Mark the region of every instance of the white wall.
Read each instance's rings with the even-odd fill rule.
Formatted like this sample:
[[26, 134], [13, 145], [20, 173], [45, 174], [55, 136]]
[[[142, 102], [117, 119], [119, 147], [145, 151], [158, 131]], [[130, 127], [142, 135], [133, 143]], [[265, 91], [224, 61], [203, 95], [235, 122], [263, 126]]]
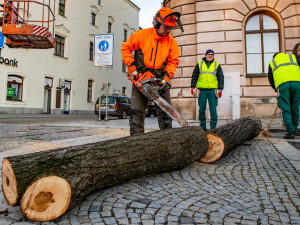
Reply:
[[[123, 86], [127, 86], [127, 94], [130, 95], [131, 84], [126, 77], [126, 73], [122, 73], [122, 59], [120, 50], [123, 39], [123, 33], [124, 27], [128, 29], [128, 39], [132, 30], [138, 30], [139, 18], [139, 9], [127, 0], [116, 0], [102, 1], [101, 5], [97, 5], [97, 0], [68, 0], [66, 7], [66, 18], [56, 14], [55, 29], [55, 33], [66, 38], [65, 45], [65, 58], [54, 56], [54, 49], [39, 50], [35, 49], [14, 49], [6, 47], [2, 49], [1, 56], [5, 58], [14, 59], [18, 60], [18, 67], [13, 67], [2, 64], [0, 66], [0, 109], [13, 107], [43, 110], [44, 102], [44, 84], [45, 76], [53, 78], [53, 82], [51, 108], [55, 109], [56, 95], [55, 91], [60, 79], [68, 80], [72, 82], [71, 101], [71, 113], [83, 112], [88, 110], [92, 112], [94, 108], [94, 103], [99, 95], [99, 68], [95, 68], [92, 61], [89, 60], [89, 51], [90, 41], [93, 41], [93, 35], [107, 32], [109, 20], [113, 22], [112, 31], [115, 35], [114, 58], [114, 67], [109, 69], [109, 81], [111, 84], [111, 92], [115, 89], [121, 91]], [[7, 74], [14, 74], [24, 77], [24, 85], [23, 98], [22, 102], [6, 101]], [[87, 103], [87, 86], [89, 78], [94, 81], [93, 90], [93, 103]], [[96, 26], [90, 25], [91, 17], [91, 12], [96, 13]], [[105, 72], [103, 72], [103, 77], [102, 81], [105, 81]], [[63, 109], [63, 98], [62, 100], [61, 109]], [[57, 2], [56, 11], [58, 7], [58, 0]]]

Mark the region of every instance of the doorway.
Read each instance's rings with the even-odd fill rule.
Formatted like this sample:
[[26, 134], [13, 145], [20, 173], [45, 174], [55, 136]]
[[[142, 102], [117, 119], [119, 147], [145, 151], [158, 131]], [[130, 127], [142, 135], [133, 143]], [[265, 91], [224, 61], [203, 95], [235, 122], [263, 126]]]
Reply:
[[51, 89], [45, 89], [44, 92], [44, 114], [51, 114]]
[[44, 104], [43, 111], [44, 109], [44, 114], [51, 114], [51, 93], [53, 92], [51, 92], [53, 85], [53, 79], [49, 77], [45, 77], [44, 90]]
[[65, 90], [64, 95], [64, 114], [70, 114], [70, 92]]
[[71, 81], [65, 81], [64, 98], [64, 114], [70, 114], [70, 101], [71, 85]]

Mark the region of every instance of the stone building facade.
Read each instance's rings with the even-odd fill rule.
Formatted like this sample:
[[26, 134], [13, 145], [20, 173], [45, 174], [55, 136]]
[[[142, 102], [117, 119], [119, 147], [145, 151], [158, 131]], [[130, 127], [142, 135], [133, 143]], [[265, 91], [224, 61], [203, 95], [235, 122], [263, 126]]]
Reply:
[[[212, 48], [215, 52], [215, 58], [221, 65], [226, 75], [237, 71], [240, 75], [240, 112], [242, 117], [247, 116], [267, 117], [271, 116], [276, 106], [276, 94], [269, 84], [267, 76], [268, 70], [268, 64], [275, 52], [280, 52], [291, 53], [295, 44], [300, 42], [300, 0], [164, 0], [163, 5], [181, 13], [185, 31], [174, 30], [172, 34], [177, 41], [180, 47], [180, 63], [175, 77], [172, 81], [172, 102], [186, 118], [197, 118], [197, 98], [191, 95], [190, 90], [191, 75], [196, 64], [203, 57], [206, 50]], [[222, 111], [218, 111], [221, 118], [222, 118]], [[229, 103], [226, 107], [232, 107]], [[222, 103], [222, 97], [219, 102]]]

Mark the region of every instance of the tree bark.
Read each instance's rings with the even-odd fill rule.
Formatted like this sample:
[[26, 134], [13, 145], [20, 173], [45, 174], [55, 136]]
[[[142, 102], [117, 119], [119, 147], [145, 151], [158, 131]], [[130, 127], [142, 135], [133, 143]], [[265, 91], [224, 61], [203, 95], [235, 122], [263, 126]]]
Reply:
[[[53, 176], [57, 176], [64, 179], [69, 183], [72, 193], [70, 207], [81, 201], [88, 195], [100, 189], [104, 188], [146, 175], [180, 169], [203, 157], [206, 153], [208, 149], [208, 141], [206, 137], [206, 133], [199, 127], [184, 127], [160, 131], [156, 131], [113, 140], [62, 149], [53, 150], [5, 158], [2, 164], [2, 185], [4, 195], [8, 203], [12, 206], [18, 204], [20, 199], [26, 188], [30, 189], [30, 185], [34, 182], [38, 182], [42, 177]], [[33, 196], [35, 203], [39, 204], [40, 210], [57, 200], [51, 190], [37, 190]], [[50, 220], [55, 219], [61, 215], [54, 215]], [[31, 210], [37, 208], [32, 205]], [[40, 221], [36, 217], [32, 220]]]
[[209, 149], [207, 153], [200, 161], [206, 163], [211, 163], [215, 162], [221, 158], [221, 156], [226, 155], [226, 154], [245, 142], [250, 140], [258, 136], [262, 129], [261, 121], [254, 117], [245, 117], [243, 118], [237, 119], [223, 126], [218, 127], [207, 133], [207, 137], [209, 142]]

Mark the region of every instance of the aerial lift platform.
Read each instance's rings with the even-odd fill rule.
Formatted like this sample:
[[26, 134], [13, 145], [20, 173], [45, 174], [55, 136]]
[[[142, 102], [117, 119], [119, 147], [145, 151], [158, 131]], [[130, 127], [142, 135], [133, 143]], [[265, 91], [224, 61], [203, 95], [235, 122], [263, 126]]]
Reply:
[[2, 26], [2, 33], [6, 38], [6, 45], [12, 48], [42, 49], [47, 49], [55, 47], [56, 43], [53, 36], [54, 32], [55, 10], [55, 0], [4, 0], [4, 4], [0, 4], [0, 26]]

